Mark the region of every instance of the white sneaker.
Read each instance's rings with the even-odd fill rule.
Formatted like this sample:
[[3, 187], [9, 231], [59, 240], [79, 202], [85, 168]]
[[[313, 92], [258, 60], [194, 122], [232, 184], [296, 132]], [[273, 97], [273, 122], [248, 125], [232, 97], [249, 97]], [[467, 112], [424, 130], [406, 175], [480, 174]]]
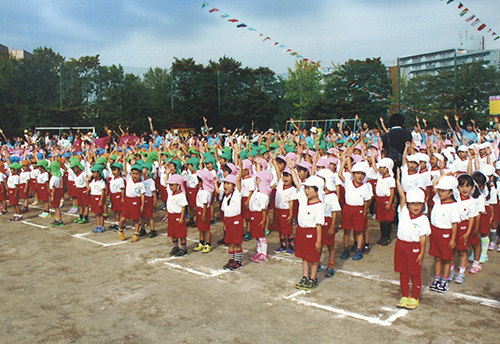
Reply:
[[481, 263], [485, 263], [489, 261], [489, 259], [486, 253], [482, 253], [480, 256], [479, 262]]
[[489, 252], [490, 251], [495, 251], [493, 250], [497, 249], [497, 243], [495, 241], [491, 241], [488, 247]]

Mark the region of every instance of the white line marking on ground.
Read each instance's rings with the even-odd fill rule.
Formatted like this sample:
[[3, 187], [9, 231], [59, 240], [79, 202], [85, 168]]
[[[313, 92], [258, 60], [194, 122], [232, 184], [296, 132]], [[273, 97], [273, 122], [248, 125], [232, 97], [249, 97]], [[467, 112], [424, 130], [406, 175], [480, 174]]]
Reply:
[[177, 257], [173, 256], [174, 257], [158, 258], [150, 259], [150, 260], [146, 262], [149, 264], [154, 264], [158, 262], [169, 261], [167, 260], [172, 260], [180, 258], [181, 257]]
[[189, 273], [205, 277], [216, 277], [229, 272], [229, 270], [217, 270], [209, 269], [210, 273], [207, 273], [190, 268], [181, 266], [177, 264], [166, 262], [163, 264], [173, 268], [183, 270]]
[[408, 310], [402, 309], [400, 311], [399, 309], [396, 313], [392, 315], [388, 318], [385, 320], [387, 321], [391, 323], [392, 323], [399, 318], [404, 316], [408, 314]]
[[346, 270], [336, 270], [336, 272], [337, 272], [353, 276], [377, 281], [382, 282], [389, 283], [395, 285], [400, 285], [400, 282], [396, 280], [392, 280], [380, 277], [376, 275], [370, 275], [365, 273], [352, 271]]
[[305, 290], [299, 290], [292, 294], [287, 296], [284, 296], [284, 299], [292, 299], [299, 295], [303, 295], [307, 293], [307, 291]]
[[454, 293], [449, 294], [452, 296], [470, 301], [480, 303], [480, 304], [496, 308], [500, 308], [500, 301], [474, 296], [454, 292]]
[[115, 243], [104, 243], [88, 238], [84, 237], [87, 235], [92, 234], [90, 233], [78, 233], [70, 236], [84, 240], [100, 245], [104, 247], [120, 245], [121, 244], [125, 244], [126, 242], [127, 241], [123, 241]]
[[21, 222], [21, 223], [33, 226], [40, 228], [45, 228], [43, 229], [50, 228], [49, 226], [45, 226], [32, 223], [25, 220], [24, 220], [22, 221]]

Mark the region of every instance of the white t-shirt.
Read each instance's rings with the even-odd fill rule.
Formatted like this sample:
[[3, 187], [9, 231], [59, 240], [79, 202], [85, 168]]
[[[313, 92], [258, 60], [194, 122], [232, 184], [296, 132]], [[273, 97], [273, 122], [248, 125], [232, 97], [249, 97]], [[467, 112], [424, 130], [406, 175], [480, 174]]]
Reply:
[[20, 183], [20, 179], [19, 175], [12, 175], [8, 177], [7, 182], [7, 187], [11, 189], [12, 189], [16, 188], [19, 184]]
[[267, 208], [269, 204], [269, 196], [258, 191], [256, 191], [252, 193], [249, 204], [249, 210], [252, 212], [261, 212]]
[[189, 171], [183, 171], [182, 174], [183, 177], [186, 182], [186, 186], [189, 188], [196, 188], [198, 185], [198, 178], [196, 174]]
[[229, 195], [225, 195], [221, 202], [221, 210], [225, 212], [224, 213], [225, 217], [233, 217], [241, 214], [241, 200], [242, 196], [240, 190], [239, 192], [237, 188], [236, 187], [233, 193]]
[[293, 185], [287, 188], [284, 187], [284, 184], [281, 178], [277, 185], [275, 199], [275, 207], [278, 209], [289, 209], [290, 205], [290, 201], [297, 200], [297, 195], [298, 191], [297, 190]]
[[212, 197], [212, 193], [208, 191], [203, 189], [199, 189], [196, 196], [196, 206], [200, 208], [203, 208], [205, 203], [206, 205], [207, 203], [207, 207], [209, 207], [211, 198]]
[[156, 190], [156, 188], [154, 180], [150, 178], [143, 180], [143, 182], [145, 189], [145, 197], [153, 197], [153, 194]]
[[324, 213], [325, 217], [332, 217], [332, 213], [337, 211], [341, 211], [341, 208], [336, 193], [332, 192], [331, 193], [325, 194], [324, 207]]
[[477, 216], [479, 214], [477, 208], [477, 203], [478, 203], [476, 199], [470, 197], [462, 200], [460, 195], [458, 195], [458, 201], [457, 201], [459, 209], [460, 221], [465, 221]]
[[356, 187], [352, 179], [346, 179], [345, 184], [345, 198], [346, 204], [353, 206], [363, 206], [365, 201], [367, 201], [371, 199], [373, 195], [371, 186], [369, 183], [365, 183], [360, 186]]
[[21, 171], [20, 175], [20, 184], [26, 184], [30, 179], [31, 172], [29, 171]]
[[170, 213], [175, 214], [173, 213], [178, 214], [182, 212], [183, 207], [187, 206], [188, 204], [186, 196], [183, 192], [179, 192], [175, 194], [171, 193], [169, 196], [167, 200], [167, 212]]
[[114, 178], [116, 177], [111, 177], [113, 178], [109, 180], [109, 185], [110, 193], [112, 194], [121, 193], [122, 189], [126, 188], [125, 187], [125, 183], [124, 178], [120, 176], [121, 177]]
[[428, 236], [431, 234], [431, 230], [428, 218], [423, 214], [417, 217], [412, 219], [409, 211], [406, 205], [398, 208], [399, 218], [398, 228], [397, 233], [397, 238], [404, 241], [409, 242], [420, 242], [420, 236], [424, 235]]
[[93, 180], [89, 183], [90, 189], [90, 195], [96, 196], [102, 194], [102, 190], [106, 189], [106, 185], [105, 180], [101, 179], [99, 180]]
[[79, 175], [75, 175], [75, 182], [76, 188], [85, 188], [87, 187], [86, 174], [83, 170]]
[[251, 178], [242, 179], [241, 182], [241, 191], [242, 197], [249, 197], [250, 192], [254, 191], [255, 189], [255, 183], [254, 178], [250, 177]]
[[37, 179], [38, 175], [40, 174], [40, 170], [38, 168], [34, 168], [30, 173], [30, 178], [33, 179]]
[[43, 184], [48, 182], [49, 180], [49, 176], [48, 172], [42, 172], [44, 173], [40, 173], [37, 177], [37, 183], [39, 184]]
[[308, 199], [303, 189], [298, 193], [299, 210], [298, 208], [298, 225], [303, 228], [315, 228], [318, 224], [322, 226], [325, 222], [324, 207], [323, 203], [319, 202], [311, 204], [309, 204]]
[[141, 197], [142, 194], [145, 194], [145, 189], [144, 185], [142, 181], [135, 183], [132, 178], [130, 174], [126, 176], [125, 191], [125, 196], [130, 198], [134, 198]]
[[452, 223], [459, 223], [460, 221], [459, 207], [457, 202], [442, 204], [441, 200], [437, 194], [433, 197], [434, 205], [431, 214], [431, 224], [439, 228], [443, 229], [447, 229], [452, 228]]
[[391, 194], [391, 189], [396, 187], [395, 179], [391, 176], [385, 177], [379, 174], [376, 185], [375, 190], [376, 196], [381, 197], [389, 197]]
[[61, 188], [61, 185], [62, 177], [51, 176], [49, 183], [49, 188], [51, 189], [55, 188], [57, 189]]
[[422, 176], [417, 172], [412, 174], [409, 174], [408, 168], [405, 164], [401, 169], [401, 182], [404, 192], [408, 192], [410, 189], [415, 188], [425, 188], [424, 184], [422, 180]]

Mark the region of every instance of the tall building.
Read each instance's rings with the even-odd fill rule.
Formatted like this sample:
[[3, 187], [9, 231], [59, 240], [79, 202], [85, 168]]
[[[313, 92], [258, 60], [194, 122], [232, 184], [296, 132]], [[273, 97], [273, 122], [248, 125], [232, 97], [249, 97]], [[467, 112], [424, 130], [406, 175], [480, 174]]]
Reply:
[[401, 74], [406, 74], [410, 77], [425, 73], [433, 75], [437, 75], [439, 72], [447, 70], [453, 70], [455, 65], [455, 58], [457, 66], [479, 62], [485, 66], [493, 66], [498, 70], [500, 67], [500, 50], [477, 50], [455, 49], [448, 49], [439, 51], [402, 57], [399, 58], [399, 63]]
[[16, 59], [28, 59], [32, 57], [32, 54], [24, 50], [9, 50], [9, 53]]

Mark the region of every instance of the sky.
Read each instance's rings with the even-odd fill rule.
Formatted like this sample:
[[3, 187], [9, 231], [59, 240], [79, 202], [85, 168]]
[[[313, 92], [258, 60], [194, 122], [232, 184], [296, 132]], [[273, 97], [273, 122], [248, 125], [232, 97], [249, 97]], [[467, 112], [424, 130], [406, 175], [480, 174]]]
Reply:
[[[296, 59], [283, 51], [288, 48], [313, 61], [321, 61], [321, 66], [326, 67], [353, 59], [379, 57], [388, 65], [394, 64], [398, 56], [402, 56], [460, 47], [460, 36], [465, 34], [477, 36], [485, 35], [485, 49], [500, 49], [500, 40], [493, 41], [485, 30], [479, 32], [459, 15], [458, 0], [446, 5], [447, 0], [276, 0], [211, 0], [203, 10], [203, 1], [190, 0], [19, 0], [0, 2], [0, 44], [15, 49], [30, 51], [38, 47], [48, 47], [68, 58], [99, 54], [102, 65], [119, 64], [139, 70], [151, 67], [169, 68], [174, 58], [193, 58], [198, 63], [206, 64], [210, 60], [216, 60], [225, 55], [233, 58], [252, 68], [266, 66], [278, 73], [284, 73], [294, 65]], [[500, 12], [500, 0], [463, 0], [463, 4], [484, 23], [500, 34], [500, 23], [497, 19]], [[264, 38], [246, 28], [235, 28], [238, 23], [244, 23], [264, 34]], [[284, 44], [287, 48], [276, 48], [274, 41]], [[232, 17], [240, 21], [235, 24], [228, 22]], [[262, 42], [267, 35], [273, 40]], [[214, 8], [221, 10], [213, 13], [208, 12]], [[222, 19], [224, 12], [231, 17]]]

